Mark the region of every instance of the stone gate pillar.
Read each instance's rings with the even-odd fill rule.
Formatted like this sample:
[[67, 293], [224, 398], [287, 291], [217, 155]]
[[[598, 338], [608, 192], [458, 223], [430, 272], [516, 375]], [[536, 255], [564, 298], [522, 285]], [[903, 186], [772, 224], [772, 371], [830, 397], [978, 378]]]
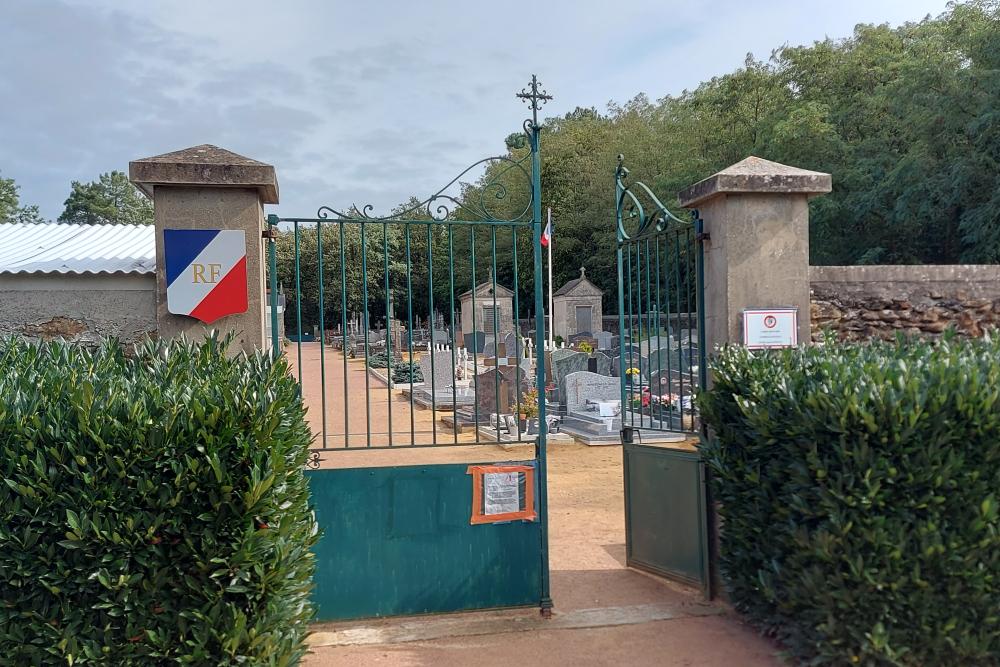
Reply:
[[793, 307], [798, 309], [798, 339], [801, 343], [810, 341], [809, 234], [808, 198], [831, 191], [831, 174], [804, 170], [751, 156], [681, 191], [679, 197], [682, 207], [699, 209], [708, 238], [704, 244], [706, 345], [709, 353], [719, 345], [742, 342], [742, 312], [748, 308], [774, 308]]
[[[157, 273], [156, 312], [159, 338], [169, 338], [184, 334], [197, 340], [214, 328], [223, 333], [235, 332], [238, 345], [248, 352], [265, 347], [265, 257], [262, 233], [264, 226], [263, 204], [278, 204], [278, 187], [274, 167], [211, 145], [203, 145], [130, 162], [130, 180], [154, 201]], [[235, 230], [245, 232], [247, 302], [245, 311], [227, 315], [206, 324], [192, 317], [170, 313], [167, 300], [167, 273], [164, 248], [164, 230]], [[223, 280], [217, 265], [197, 266], [187, 265], [196, 275], [188, 276], [193, 282], [210, 283]], [[232, 278], [224, 288], [242, 296], [242, 276], [236, 285]]]

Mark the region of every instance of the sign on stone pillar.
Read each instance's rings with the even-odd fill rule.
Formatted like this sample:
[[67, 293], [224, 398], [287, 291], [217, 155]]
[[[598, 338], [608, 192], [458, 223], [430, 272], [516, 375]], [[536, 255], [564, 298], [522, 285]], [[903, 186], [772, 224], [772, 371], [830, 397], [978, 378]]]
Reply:
[[278, 187], [274, 167], [211, 145], [204, 145], [130, 162], [130, 180], [153, 200], [157, 266], [157, 322], [159, 338], [169, 338], [181, 335], [199, 339], [214, 329], [223, 334], [234, 333], [238, 346], [249, 352], [265, 348], [265, 319], [267, 312], [263, 231], [264, 223], [263, 204], [278, 204]]

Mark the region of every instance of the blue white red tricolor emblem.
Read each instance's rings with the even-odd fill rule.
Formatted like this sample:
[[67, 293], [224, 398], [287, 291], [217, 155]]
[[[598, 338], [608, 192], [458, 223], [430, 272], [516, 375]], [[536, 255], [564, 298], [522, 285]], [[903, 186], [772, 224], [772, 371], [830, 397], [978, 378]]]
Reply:
[[248, 288], [246, 258], [246, 238], [244, 230], [186, 230], [164, 229], [164, 238], [168, 311], [173, 314], [189, 316], [209, 324], [227, 315], [246, 312], [248, 308]]

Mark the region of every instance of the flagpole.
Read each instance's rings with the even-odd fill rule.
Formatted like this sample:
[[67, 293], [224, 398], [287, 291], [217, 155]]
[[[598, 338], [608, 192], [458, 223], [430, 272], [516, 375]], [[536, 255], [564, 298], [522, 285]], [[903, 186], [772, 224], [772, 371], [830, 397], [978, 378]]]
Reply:
[[552, 265], [552, 249], [554, 233], [552, 233], [551, 224], [551, 207], [547, 208], [547, 224], [550, 230], [550, 237], [547, 245], [548, 263], [548, 294], [549, 316], [549, 337], [550, 349], [554, 344], [554, 321], [553, 298]]

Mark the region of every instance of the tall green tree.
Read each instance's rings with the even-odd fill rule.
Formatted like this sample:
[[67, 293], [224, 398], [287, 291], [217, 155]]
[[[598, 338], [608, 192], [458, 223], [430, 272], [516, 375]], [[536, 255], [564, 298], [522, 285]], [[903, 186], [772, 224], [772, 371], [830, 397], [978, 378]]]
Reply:
[[65, 203], [65, 209], [58, 218], [60, 222], [84, 224], [122, 224], [145, 225], [153, 224], [153, 205], [131, 183], [123, 172], [114, 171], [100, 175], [99, 180], [88, 183], [72, 182], [71, 192]]
[[37, 205], [21, 206], [19, 196], [19, 187], [12, 178], [6, 178], [0, 177], [0, 223], [8, 222], [13, 223], [37, 223], [44, 222]]

